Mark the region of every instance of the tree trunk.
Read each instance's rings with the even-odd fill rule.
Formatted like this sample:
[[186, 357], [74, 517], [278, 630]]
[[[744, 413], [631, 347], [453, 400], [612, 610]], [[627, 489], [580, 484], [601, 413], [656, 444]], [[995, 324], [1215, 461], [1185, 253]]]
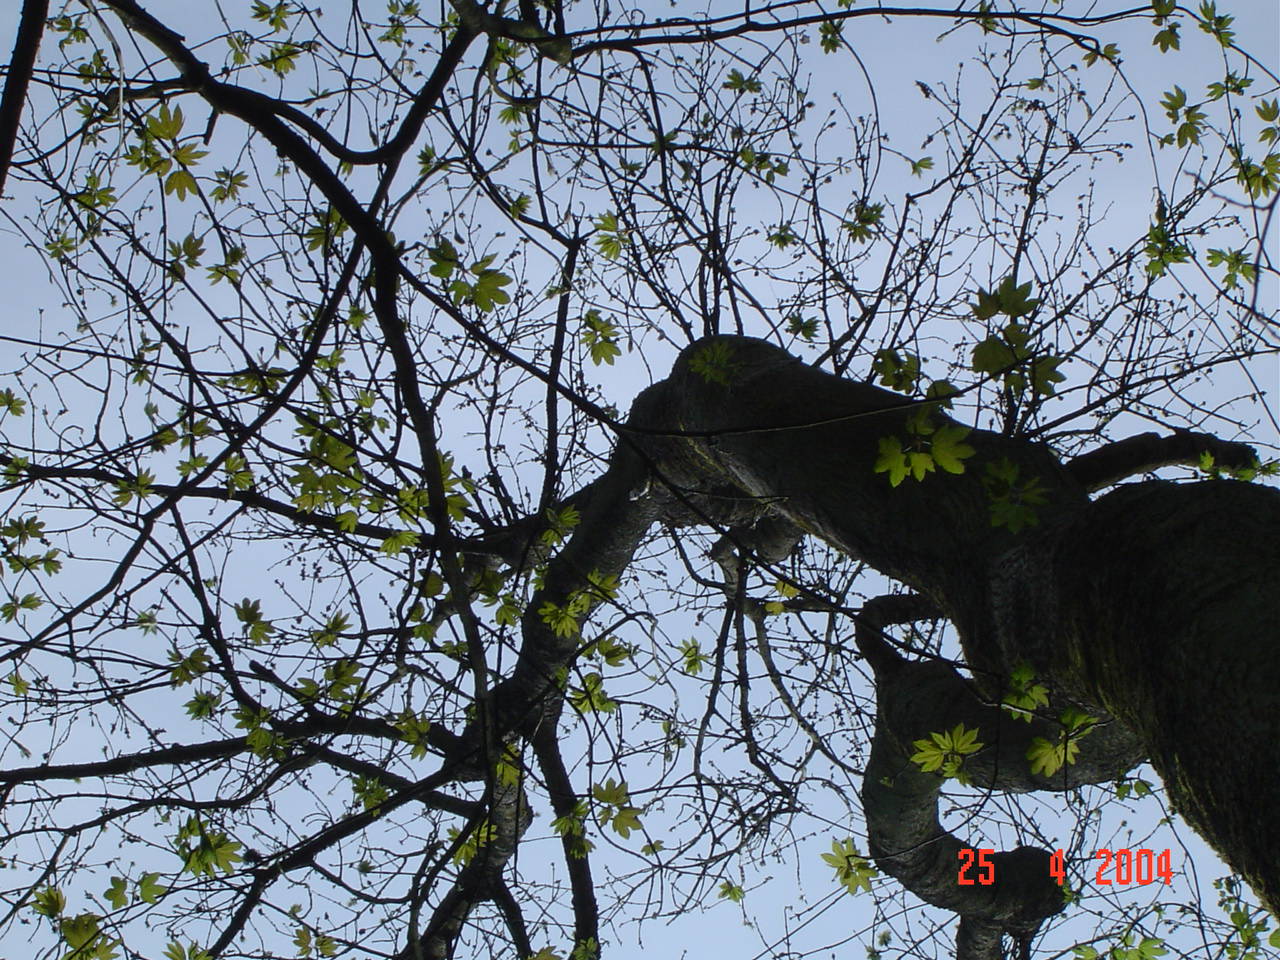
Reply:
[[[775, 513], [923, 594], [956, 624], [977, 689], [998, 700], [1011, 666], [1029, 662], [1057, 694], [1124, 723], [1163, 778], [1176, 810], [1244, 877], [1271, 911], [1280, 911], [1280, 641], [1280, 491], [1233, 481], [1131, 483], [1091, 502], [1085, 488], [1048, 448], [1038, 444], [975, 430], [964, 439], [977, 450], [960, 475], [937, 473], [893, 487], [875, 467], [882, 437], [903, 436], [920, 402], [823, 372], [760, 340], [716, 336], [685, 349], [668, 379], [642, 394], [633, 408], [629, 443], [646, 456], [672, 509], [722, 523], [752, 510]], [[1036, 523], [1017, 534], [992, 526], [985, 469], [1006, 459], [1049, 492]], [[1120, 746], [1113, 753], [1126, 769], [1138, 755]], [[938, 425], [950, 422], [936, 409], [928, 414]]]
[[[1229, 480], [1182, 484], [1150, 482], [1121, 486], [1067, 522], [1028, 545], [1008, 567], [1011, 577], [992, 592], [1008, 605], [1000, 642], [1091, 697], [1136, 734], [1165, 784], [1172, 805], [1249, 883], [1272, 912], [1280, 912], [1280, 593], [1280, 490]], [[1050, 627], [1037, 637], [1037, 623]]]

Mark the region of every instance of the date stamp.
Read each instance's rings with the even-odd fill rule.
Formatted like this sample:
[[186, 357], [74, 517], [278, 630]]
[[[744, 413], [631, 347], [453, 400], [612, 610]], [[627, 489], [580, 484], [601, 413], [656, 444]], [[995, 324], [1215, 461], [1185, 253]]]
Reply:
[[[1103, 848], [1096, 852], [1093, 859], [1101, 861], [1096, 870], [1094, 880], [1096, 886], [1110, 886], [1145, 885], [1158, 881], [1168, 885], [1173, 883], [1171, 850], [1166, 849], [1158, 853], [1146, 848], [1134, 850], [1127, 848], [1114, 850]], [[992, 885], [996, 880], [993, 849], [964, 847], [957, 852], [960, 865], [957, 876], [957, 886]], [[1067, 861], [1063, 851], [1059, 848], [1050, 857], [1049, 874], [1060, 886], [1065, 883]]]

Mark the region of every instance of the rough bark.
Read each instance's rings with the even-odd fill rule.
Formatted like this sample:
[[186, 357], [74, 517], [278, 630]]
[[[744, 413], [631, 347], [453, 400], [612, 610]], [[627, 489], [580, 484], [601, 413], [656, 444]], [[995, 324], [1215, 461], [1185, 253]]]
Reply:
[[1164, 782], [1174, 808], [1238, 871], [1273, 912], [1280, 912], [1280, 772], [1277, 767], [1280, 722], [1280, 491], [1228, 479], [1188, 484], [1149, 482], [1122, 486], [1010, 556], [992, 588], [1004, 605], [999, 644], [1026, 657], [1092, 697], [1136, 733]]

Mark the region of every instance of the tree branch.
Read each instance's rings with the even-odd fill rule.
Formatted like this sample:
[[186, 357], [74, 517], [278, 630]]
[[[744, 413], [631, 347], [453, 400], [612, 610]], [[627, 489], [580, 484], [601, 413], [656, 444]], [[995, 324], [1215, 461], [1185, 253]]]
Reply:
[[34, 69], [34, 64], [48, 14], [48, 0], [24, 0], [20, 22], [0, 104], [0, 194], [2, 196], [17, 139], [27, 91]]
[[1249, 444], [1222, 440], [1209, 434], [1186, 431], [1164, 436], [1148, 432], [1111, 443], [1077, 457], [1066, 464], [1067, 471], [1090, 493], [1116, 483], [1128, 477], [1172, 465], [1196, 465], [1204, 452], [1212, 455], [1215, 466], [1229, 470], [1244, 469], [1258, 465], [1258, 452]]

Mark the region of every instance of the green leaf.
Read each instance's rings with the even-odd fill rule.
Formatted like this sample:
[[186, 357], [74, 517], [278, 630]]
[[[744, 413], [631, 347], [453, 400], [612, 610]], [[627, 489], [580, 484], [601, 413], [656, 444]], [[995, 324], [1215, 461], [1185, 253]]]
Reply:
[[1234, 158], [1233, 164], [1237, 174], [1236, 179], [1244, 188], [1245, 192], [1253, 199], [1267, 196], [1280, 188], [1280, 152], [1269, 153], [1260, 163], [1242, 155], [1233, 149]]
[[31, 907], [33, 911], [39, 915], [51, 918], [56, 918], [62, 913], [66, 905], [66, 898], [59, 888], [50, 886], [37, 892], [32, 900]]
[[548, 600], [539, 609], [539, 616], [543, 623], [550, 627], [557, 637], [565, 638], [577, 635], [580, 628], [577, 618], [568, 605], [562, 607], [553, 602]]
[[421, 535], [416, 531], [408, 530], [399, 530], [383, 540], [379, 548], [381, 553], [388, 556], [394, 556], [414, 549], [417, 545]]
[[592, 785], [592, 796], [600, 803], [612, 806], [620, 806], [629, 803], [629, 791], [625, 780], [620, 782], [609, 776], [603, 783]]
[[610, 260], [617, 259], [621, 252], [623, 246], [629, 242], [629, 238], [624, 230], [620, 228], [616, 215], [612, 213], [606, 213], [595, 219], [597, 231], [594, 240], [595, 244], [605, 258]]
[[[470, 289], [470, 300], [483, 314], [492, 311], [496, 305], [510, 303], [511, 296], [501, 288], [513, 282], [511, 277], [496, 270], [484, 268], [478, 274]], [[475, 272], [474, 265], [471, 272]]]
[[911, 172], [913, 176], [921, 177], [927, 171], [933, 168], [934, 162], [931, 156], [925, 156], [917, 160], [910, 160]]
[[276, 631], [272, 622], [262, 617], [260, 609], [260, 601], [245, 598], [238, 604], [234, 605], [234, 610], [238, 620], [248, 626], [247, 636], [254, 643], [261, 643]]
[[870, 240], [875, 230], [882, 223], [884, 205], [860, 202], [855, 205], [852, 219], [843, 222], [842, 226], [850, 235], [853, 241], [861, 243]]
[[714, 383], [728, 387], [737, 372], [738, 366], [734, 358], [733, 348], [724, 340], [717, 340], [702, 346], [688, 358], [688, 369], [708, 383]]
[[354, 796], [364, 811], [377, 811], [381, 805], [390, 795], [390, 789], [376, 776], [366, 776], [357, 774], [352, 777], [352, 787]]
[[169, 960], [210, 960], [210, 955], [202, 948], [193, 942], [189, 943], [188, 947], [184, 950], [180, 943], [175, 941], [169, 943], [163, 954]]
[[311, 632], [310, 639], [318, 647], [325, 647], [335, 644], [343, 632], [349, 629], [350, 625], [349, 619], [344, 612], [338, 611], [331, 615], [321, 628]]
[[281, 32], [287, 28], [291, 5], [287, 0], [282, 0], [274, 4], [269, 4], [261, 0], [254, 0], [251, 12], [253, 19], [265, 23], [272, 28], [272, 32]]
[[431, 725], [429, 721], [407, 709], [400, 714], [394, 725], [400, 733], [402, 740], [411, 745], [410, 757], [414, 759], [421, 759], [427, 755], [429, 743], [429, 733]]
[[1251, 282], [1255, 279], [1256, 273], [1253, 263], [1249, 261], [1247, 253], [1244, 249], [1231, 250], [1217, 249], [1210, 249], [1207, 253], [1206, 258], [1207, 264], [1211, 267], [1225, 266], [1224, 287], [1229, 290], [1237, 286], [1242, 278], [1247, 282]]
[[140, 500], [151, 494], [151, 487], [155, 481], [155, 476], [150, 471], [144, 470], [138, 473], [136, 477], [130, 480], [117, 481], [112, 496], [113, 501], [120, 507], [127, 506], [135, 496]]
[[460, 259], [457, 249], [446, 239], [442, 239], [437, 245], [428, 249], [428, 255], [433, 263], [428, 272], [433, 276], [443, 279], [448, 279], [455, 269], [460, 268]]
[[603, 687], [603, 679], [598, 672], [590, 672], [583, 677], [583, 686], [579, 688], [574, 688], [569, 691], [567, 697], [568, 701], [578, 712], [583, 713], [595, 712], [610, 713], [617, 709], [618, 704], [607, 696]]
[[207, 719], [212, 717], [221, 702], [221, 695], [215, 691], [199, 691], [185, 704], [187, 713], [194, 719]]
[[1189, 261], [1192, 253], [1188, 247], [1176, 241], [1174, 237], [1161, 222], [1152, 226], [1148, 232], [1144, 253], [1149, 258], [1145, 271], [1155, 279], [1163, 275], [1169, 266]]
[[176, 139], [180, 134], [184, 124], [184, 117], [180, 106], [171, 110], [167, 103], [162, 103], [158, 111], [147, 118], [145, 125], [148, 135], [157, 139]]
[[[570, 503], [557, 512], [548, 507], [546, 515], [551, 528], [561, 540], [581, 522], [580, 512]], [[559, 538], [555, 542], [560, 542]]]
[[64, 940], [77, 957], [87, 957], [91, 955], [88, 949], [101, 935], [100, 922], [102, 917], [90, 912], [85, 912], [73, 917], [61, 919], [58, 924], [60, 932]]
[[591, 308], [583, 319], [584, 329], [580, 335], [581, 342], [588, 348], [593, 365], [603, 364], [612, 365], [616, 357], [621, 356], [621, 350], [617, 343], [618, 331], [614, 325], [604, 319], [598, 310]]
[[111, 877], [111, 886], [107, 888], [102, 894], [110, 905], [117, 910], [122, 909], [129, 901], [128, 893], [125, 893], [124, 877]]
[[746, 77], [738, 69], [731, 69], [726, 80], [722, 85], [723, 89], [728, 89], [738, 93], [746, 92], [757, 93], [761, 91], [762, 86], [759, 80], [754, 76]]
[[98, 174], [92, 172], [86, 176], [85, 187], [72, 197], [82, 206], [95, 211], [113, 206], [116, 201], [116, 196], [112, 187], [108, 184], [103, 184]]
[[790, 223], [779, 223], [767, 236], [768, 242], [780, 249], [784, 249], [798, 241], [798, 237], [793, 230]]
[[1059, 745], [1049, 742], [1046, 738], [1036, 737], [1032, 741], [1026, 753], [1026, 757], [1030, 762], [1030, 769], [1033, 774], [1040, 774], [1044, 776], [1051, 776], [1063, 766], [1065, 756]]
[[1079, 751], [1078, 741], [1094, 729], [1098, 720], [1074, 708], [1067, 708], [1058, 718], [1063, 730], [1055, 743], [1041, 737], [1034, 738], [1026, 753], [1032, 773], [1050, 777], [1064, 766], [1072, 764], [1076, 761]]
[[181, 477], [185, 478], [190, 477], [193, 473], [197, 473], [204, 469], [208, 464], [208, 457], [203, 455], [197, 455], [179, 462], [177, 469]]
[[1170, 22], [1154, 35], [1153, 44], [1159, 48], [1163, 54], [1171, 50], [1180, 49], [1179, 23]]
[[1113, 43], [1108, 43], [1096, 50], [1090, 50], [1083, 56], [1083, 60], [1086, 66], [1092, 66], [1100, 59], [1105, 60], [1117, 66], [1120, 62], [1118, 47]]
[[503, 747], [501, 755], [495, 764], [495, 776], [496, 782], [504, 786], [515, 787], [519, 785], [524, 775], [524, 769], [522, 761], [514, 745], [508, 744]]
[[303, 52], [303, 48], [290, 42], [284, 42], [272, 45], [268, 54], [259, 58], [258, 64], [269, 68], [278, 76], [283, 77], [292, 71], [296, 66], [297, 57]]
[[625, 806], [618, 809], [611, 819], [610, 823], [615, 832], [625, 839], [629, 838], [631, 832], [643, 828], [639, 817], [642, 812], [638, 807]]
[[603, 659], [607, 665], [615, 667], [620, 666], [633, 655], [633, 650], [612, 636], [604, 636], [590, 645], [584, 653], [590, 657]]
[[510, 201], [508, 205], [508, 213], [513, 218], [518, 218], [523, 216], [528, 212], [531, 202], [529, 195], [521, 193]]
[[871, 866], [868, 860], [859, 854], [851, 838], [841, 841], [832, 841], [832, 853], [822, 854], [822, 859], [835, 869], [837, 879], [850, 894], [856, 894], [860, 888], [871, 894], [871, 880], [879, 875], [878, 870]]
[[1234, 71], [1229, 71], [1223, 80], [1219, 82], [1211, 82], [1208, 86], [1207, 91], [1209, 100], [1214, 101], [1221, 99], [1229, 95], [1242, 95], [1253, 82], [1252, 78], [1240, 77]]
[[934, 463], [948, 473], [961, 474], [965, 471], [963, 460], [973, 456], [976, 452], [973, 447], [961, 441], [971, 432], [969, 428], [953, 424], [940, 426], [932, 436], [929, 452]]
[[1058, 366], [1066, 360], [1062, 357], [1040, 356], [1033, 359], [1030, 364], [1029, 371], [1029, 378], [1034, 392], [1039, 395], [1050, 396], [1055, 393], [1055, 384], [1065, 381], [1066, 376], [1058, 371]]
[[158, 882], [160, 873], [149, 872], [143, 874], [137, 885], [138, 896], [146, 903], [155, 903], [166, 893], [168, 888]]
[[1200, 29], [1216, 38], [1222, 47], [1229, 47], [1234, 41], [1234, 31], [1229, 29], [1235, 18], [1228, 15], [1219, 15], [1216, 10], [1216, 4], [1210, 0], [1205, 0], [1200, 4], [1198, 22]]
[[1187, 97], [1185, 90], [1176, 84], [1172, 91], [1167, 91], [1159, 104], [1164, 108], [1169, 119], [1176, 123], [1186, 103]]
[[16, 416], [21, 416], [25, 413], [26, 405], [26, 400], [20, 397], [10, 388], [4, 388], [0, 393], [0, 408]]
[[523, 609], [513, 596], [508, 594], [503, 596], [495, 613], [495, 622], [501, 626], [513, 626], [518, 623], [523, 613]]
[[875, 353], [872, 365], [872, 371], [879, 375], [879, 384], [907, 394], [914, 390], [920, 374], [920, 357], [909, 352], [890, 349], [881, 349]]
[[683, 663], [682, 668], [685, 673], [691, 676], [698, 676], [707, 660], [707, 656], [701, 652], [698, 641], [691, 638], [681, 643], [679, 650]]
[[1005, 278], [997, 288], [995, 292], [999, 303], [1000, 311], [1011, 318], [1021, 317], [1032, 312], [1039, 306], [1041, 301], [1030, 296], [1032, 285], [1030, 281], [1018, 286], [1012, 275]]
[[236, 199], [240, 191], [248, 182], [247, 174], [224, 168], [215, 172], [216, 185], [210, 192], [211, 198], [216, 202], [222, 202]]
[[838, 21], [829, 21], [820, 25], [819, 32], [821, 49], [826, 53], [833, 53], [840, 47], [843, 23]]
[[728, 881], [723, 881], [720, 886], [718, 896], [723, 899], [727, 899], [734, 903], [741, 903], [745, 896], [745, 892], [741, 886], [732, 883]]
[[1005, 457], [998, 461], [987, 464], [983, 483], [990, 498], [991, 523], [993, 527], [1006, 527], [1011, 533], [1018, 534], [1024, 527], [1037, 525], [1038, 521], [1037, 507], [1047, 502], [1047, 495], [1038, 476], [1025, 481], [1019, 479], [1020, 467]]
[[14, 622], [17, 618], [20, 611], [38, 609], [43, 603], [42, 599], [35, 594], [29, 593], [20, 597], [14, 596], [0, 606], [0, 616], [6, 622]]
[[[184, 861], [183, 869], [197, 876], [215, 877], [218, 872], [230, 873], [243, 858], [239, 853], [241, 845], [238, 841], [230, 840], [225, 833], [208, 827], [197, 817], [191, 817], [179, 832], [177, 851]], [[187, 841], [198, 838], [198, 842], [193, 845]]]
[[168, 655], [170, 663], [174, 664], [170, 671], [170, 682], [172, 686], [177, 687], [190, 683], [198, 676], [206, 672], [210, 666], [208, 655], [205, 648], [197, 648], [187, 655], [183, 657], [176, 648], [171, 650]]
[[1047, 686], [1037, 683], [1033, 668], [1029, 664], [1021, 663], [1011, 673], [1002, 705], [1009, 714], [1030, 723], [1033, 718], [1033, 712], [1038, 709], [1047, 706], [1049, 702]]
[[901, 441], [896, 437], [886, 437], [879, 440], [879, 454], [874, 464], [874, 472], [879, 473], [886, 472], [889, 476], [889, 481], [892, 487], [898, 487], [911, 471], [906, 455], [901, 446]]
[[961, 723], [950, 731], [934, 732], [924, 739], [915, 740], [916, 753], [910, 757], [911, 762], [916, 763], [923, 772], [936, 772], [945, 777], [954, 777], [962, 783], [968, 782], [963, 771], [964, 758], [977, 752], [985, 745], [977, 740], [979, 729], [970, 730]]

